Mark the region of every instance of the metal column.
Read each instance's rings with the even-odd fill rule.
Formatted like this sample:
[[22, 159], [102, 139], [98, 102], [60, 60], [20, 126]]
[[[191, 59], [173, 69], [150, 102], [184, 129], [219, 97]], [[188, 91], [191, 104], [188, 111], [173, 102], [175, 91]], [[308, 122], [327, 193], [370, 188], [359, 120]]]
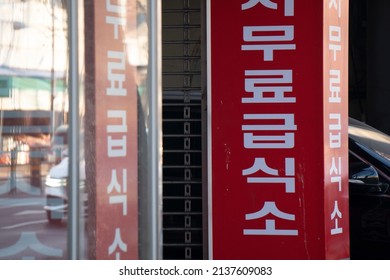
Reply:
[[78, 1], [74, 0], [70, 0], [68, 3], [69, 19], [69, 62], [69, 120], [70, 124], [69, 129], [70, 134], [69, 145], [69, 168], [68, 195], [70, 203], [69, 202], [68, 227], [68, 258], [73, 260], [81, 258], [80, 257], [79, 253], [80, 243], [79, 229], [80, 215], [79, 183], [79, 153], [80, 149], [79, 140], [79, 81], [78, 77], [79, 73], [78, 62], [79, 64], [78, 55]]

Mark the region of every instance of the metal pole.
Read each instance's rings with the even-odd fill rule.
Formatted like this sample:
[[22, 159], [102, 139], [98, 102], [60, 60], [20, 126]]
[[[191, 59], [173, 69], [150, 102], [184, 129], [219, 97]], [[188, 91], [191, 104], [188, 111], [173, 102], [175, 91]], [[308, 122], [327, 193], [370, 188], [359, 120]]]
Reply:
[[79, 250], [80, 244], [79, 227], [80, 215], [79, 182], [79, 111], [79, 96], [78, 92], [79, 86], [78, 74], [79, 76], [78, 65], [78, 19], [77, 0], [68, 0], [68, 20], [69, 60], [69, 133], [69, 159], [68, 194], [68, 259], [75, 260], [80, 258]]
[[52, 24], [51, 28], [52, 28], [51, 32], [52, 46], [52, 55], [51, 76], [51, 85], [50, 106], [50, 112], [51, 116], [50, 121], [50, 135], [52, 139], [54, 135], [55, 120], [54, 107], [54, 100], [56, 89], [55, 90], [56, 85], [55, 68], [55, 11], [54, 0], [51, 0], [51, 10]]
[[149, 61], [150, 93], [149, 103], [150, 109], [149, 145], [148, 150], [150, 154], [149, 168], [151, 181], [148, 185], [149, 191], [148, 203], [151, 209], [148, 219], [149, 223], [149, 230], [148, 234], [150, 245], [149, 251], [147, 255], [147, 259], [162, 259], [162, 170], [162, 107], [161, 56], [161, 15], [161, 0], [149, 0], [150, 37], [149, 46], [149, 53], [150, 57]]

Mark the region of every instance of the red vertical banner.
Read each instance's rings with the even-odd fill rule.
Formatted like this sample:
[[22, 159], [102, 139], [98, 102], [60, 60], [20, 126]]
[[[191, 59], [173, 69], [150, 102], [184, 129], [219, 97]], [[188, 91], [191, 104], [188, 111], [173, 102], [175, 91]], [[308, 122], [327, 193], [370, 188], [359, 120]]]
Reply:
[[[209, 43], [210, 157], [210, 253], [212, 259], [332, 259], [349, 258], [348, 175], [347, 122], [348, 116], [347, 84], [348, 0], [305, 1], [283, 0], [266, 1], [256, 0], [228, 1], [210, 0], [209, 5]], [[334, 4], [342, 9], [337, 10], [337, 28], [329, 27], [334, 16]], [[337, 40], [337, 46], [333, 46], [332, 40]], [[340, 146], [332, 147], [337, 140]], [[337, 63], [332, 60], [336, 54]]]
[[112, 1], [95, 1], [94, 5], [95, 31], [95, 59], [96, 139], [96, 259], [138, 259], [138, 220], [137, 165], [137, 87], [134, 79], [135, 69], [129, 63], [125, 43], [126, 27], [135, 23], [128, 22], [136, 18], [128, 16], [128, 2], [110, 0]]
[[324, 121], [325, 151], [324, 157], [325, 167], [325, 216], [326, 243], [327, 255], [334, 256], [341, 258], [349, 251], [349, 245], [345, 240], [345, 235], [349, 235], [348, 226], [349, 217], [348, 190], [348, 179], [345, 175], [348, 169], [348, 133], [346, 133], [348, 126], [348, 111], [346, 108], [348, 98], [348, 14], [349, 8], [348, 1], [342, 0], [332, 0], [330, 1], [324, 1], [324, 103]]

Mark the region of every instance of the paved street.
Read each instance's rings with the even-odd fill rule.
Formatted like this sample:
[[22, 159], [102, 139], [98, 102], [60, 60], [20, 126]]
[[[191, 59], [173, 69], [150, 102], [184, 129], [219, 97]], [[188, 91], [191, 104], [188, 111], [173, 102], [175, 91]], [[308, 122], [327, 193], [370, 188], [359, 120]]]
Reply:
[[[9, 173], [3, 166], [1, 171], [0, 192], [0, 259], [63, 259], [67, 257], [66, 251], [67, 225], [65, 220], [61, 223], [54, 225], [48, 223], [46, 217], [46, 213], [42, 207], [45, 203], [45, 199], [39, 186], [31, 186], [31, 181], [29, 175], [29, 168], [20, 166], [16, 172], [16, 184], [11, 184]], [[11, 185], [16, 185], [16, 189], [11, 190]]]

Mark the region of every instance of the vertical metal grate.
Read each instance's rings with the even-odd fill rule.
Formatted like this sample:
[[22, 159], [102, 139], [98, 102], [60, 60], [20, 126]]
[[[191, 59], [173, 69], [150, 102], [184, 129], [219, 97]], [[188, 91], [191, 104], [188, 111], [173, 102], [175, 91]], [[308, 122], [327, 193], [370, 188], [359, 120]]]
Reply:
[[163, 0], [162, 4], [163, 50], [163, 168], [163, 259], [202, 259], [203, 255], [202, 202], [202, 145], [201, 90], [201, 0]]

